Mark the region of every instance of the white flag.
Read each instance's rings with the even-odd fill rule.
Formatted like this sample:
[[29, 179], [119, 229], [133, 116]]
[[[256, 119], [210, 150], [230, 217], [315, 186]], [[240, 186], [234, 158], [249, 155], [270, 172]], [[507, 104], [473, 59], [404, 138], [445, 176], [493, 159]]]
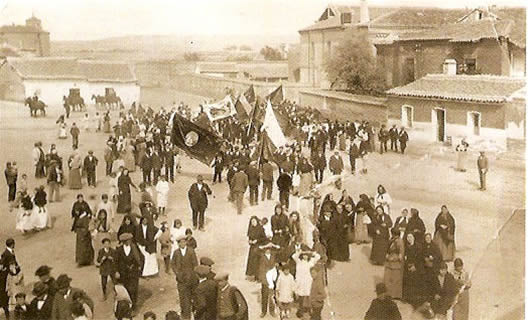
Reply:
[[287, 141], [277, 120], [270, 101], [268, 99], [265, 116], [263, 124], [261, 131], [266, 131], [268, 136], [276, 148], [286, 145]]

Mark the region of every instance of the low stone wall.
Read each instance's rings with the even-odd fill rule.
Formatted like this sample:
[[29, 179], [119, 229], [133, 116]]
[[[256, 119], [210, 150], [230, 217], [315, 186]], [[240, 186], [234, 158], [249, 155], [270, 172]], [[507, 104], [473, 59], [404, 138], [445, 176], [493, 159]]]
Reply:
[[339, 92], [323, 90], [301, 90], [299, 93], [299, 104], [303, 106], [308, 106], [313, 107], [321, 111], [324, 115], [333, 119], [344, 120], [367, 120], [377, 128], [382, 124], [386, 124], [388, 120], [388, 110], [386, 106], [386, 99], [369, 96], [356, 95]]
[[281, 84], [283, 85], [285, 98], [294, 101], [299, 101], [299, 91], [311, 87], [306, 85], [287, 82], [261, 82], [238, 79], [224, 78], [195, 74], [180, 74], [173, 78], [169, 85], [172, 88], [181, 91], [209, 97], [217, 99], [225, 96], [226, 92], [226, 88], [234, 89], [235, 93], [239, 94], [247, 90], [252, 84], [257, 95], [263, 97], [267, 95]]

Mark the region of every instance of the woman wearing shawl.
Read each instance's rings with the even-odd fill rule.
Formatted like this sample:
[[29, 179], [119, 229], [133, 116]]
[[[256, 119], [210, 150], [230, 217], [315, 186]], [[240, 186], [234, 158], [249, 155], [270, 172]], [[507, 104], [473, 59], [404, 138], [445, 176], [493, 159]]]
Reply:
[[406, 237], [405, 244], [405, 254], [403, 269], [403, 301], [410, 303], [415, 309], [424, 302], [424, 297], [425, 291], [423, 291], [423, 256], [421, 246], [417, 243], [413, 234], [409, 233]]
[[290, 235], [294, 242], [299, 243], [301, 243], [303, 239], [303, 231], [301, 227], [301, 223], [299, 213], [296, 211], [292, 211], [294, 212], [290, 213], [289, 220], [289, 229]]
[[133, 224], [131, 216], [125, 215], [123, 218], [122, 222], [118, 230], [117, 237], [118, 235], [118, 239], [122, 234], [129, 233], [134, 236], [135, 236], [136, 232], [135, 234], [136, 226]]
[[259, 264], [259, 259], [260, 255], [259, 246], [266, 242], [266, 237], [264, 229], [259, 220], [255, 215], [250, 218], [247, 234], [248, 239], [249, 243], [249, 249], [247, 261], [246, 272], [246, 276], [248, 280], [253, 281], [257, 275]]
[[370, 258], [371, 262], [375, 265], [383, 265], [385, 261], [385, 257], [389, 246], [389, 231], [392, 226], [392, 221], [389, 215], [385, 213], [382, 206], [378, 206], [376, 209], [377, 216], [373, 221], [375, 232], [373, 240], [371, 253]]
[[76, 249], [75, 260], [78, 266], [82, 266], [91, 265], [94, 259], [94, 250], [92, 244], [92, 239], [90, 227], [91, 218], [91, 214], [86, 212], [82, 212], [79, 217], [75, 221], [73, 226], [73, 230], [76, 234]]
[[404, 243], [400, 236], [400, 229], [393, 229], [393, 236], [390, 241], [388, 251], [386, 257], [385, 267], [384, 274], [384, 282], [387, 287], [388, 293], [392, 298], [401, 299], [402, 297], [403, 270], [404, 258]]
[[438, 246], [442, 255], [444, 261], [453, 261], [456, 249], [455, 240], [455, 222], [454, 218], [450, 213], [446, 206], [444, 204], [441, 208], [441, 211], [438, 215], [435, 221], [435, 228], [434, 241]]
[[125, 168], [122, 174], [118, 177], [118, 193], [119, 191], [118, 200], [117, 213], [129, 213], [131, 210], [131, 195], [130, 186], [137, 188], [134, 184], [129, 176], [129, 171]]
[[438, 247], [433, 241], [432, 237], [430, 233], [426, 233], [424, 238], [423, 249], [424, 262], [431, 262], [437, 271], [440, 266], [440, 264], [443, 260], [441, 253]]
[[347, 217], [344, 213], [343, 206], [340, 204], [336, 206], [336, 212], [332, 215], [331, 220], [333, 227], [335, 231], [331, 236], [332, 241], [330, 242], [328, 254], [331, 260], [340, 261], [350, 261], [350, 256], [348, 238], [348, 223], [349, 219]]
[[413, 234], [415, 241], [421, 245], [423, 244], [425, 231], [425, 226], [423, 220], [420, 218], [418, 209], [412, 208], [410, 209], [411, 216], [407, 225], [405, 233], [405, 238], [406, 238], [408, 234]]
[[321, 204], [320, 212], [319, 216], [319, 220], [323, 219], [323, 213], [328, 212], [332, 215], [336, 210], [336, 203], [333, 198], [333, 194], [330, 193], [326, 195]]

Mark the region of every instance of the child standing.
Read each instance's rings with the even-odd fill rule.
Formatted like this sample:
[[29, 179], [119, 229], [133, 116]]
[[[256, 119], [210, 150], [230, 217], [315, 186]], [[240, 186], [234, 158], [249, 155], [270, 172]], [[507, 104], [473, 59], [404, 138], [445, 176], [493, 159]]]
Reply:
[[276, 284], [276, 295], [281, 316], [280, 317], [281, 319], [285, 318], [289, 318], [291, 306], [294, 300], [295, 280], [293, 276], [290, 272], [289, 265], [284, 265], [279, 275]]
[[193, 234], [191, 229], [189, 228], [187, 228], [185, 232], [186, 239], [187, 243], [187, 246], [191, 247], [192, 249], [196, 250], [197, 246], [197, 242], [195, 238], [194, 238], [192, 234]]
[[105, 301], [107, 297], [107, 289], [108, 277], [110, 276], [114, 285], [115, 283], [114, 275], [116, 270], [114, 258], [115, 250], [111, 246], [111, 242], [109, 238], [104, 238], [102, 241], [103, 248], [99, 250], [96, 263], [96, 266], [99, 267], [99, 272], [101, 277], [101, 281], [103, 296], [102, 301]]
[[38, 207], [39, 210], [38, 213], [44, 213], [46, 212], [47, 196], [45, 189], [43, 185], [39, 186], [41, 187], [35, 188], [34, 200], [34, 204]]

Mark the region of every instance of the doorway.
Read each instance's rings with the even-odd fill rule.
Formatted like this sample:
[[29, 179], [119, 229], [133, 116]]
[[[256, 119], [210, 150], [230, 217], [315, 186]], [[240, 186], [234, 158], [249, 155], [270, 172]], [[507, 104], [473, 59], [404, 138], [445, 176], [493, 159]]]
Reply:
[[411, 128], [413, 125], [413, 107], [408, 105], [403, 105], [405, 106], [402, 106], [401, 122], [403, 126], [407, 128]]
[[436, 125], [436, 137], [437, 141], [442, 142], [446, 141], [445, 140], [446, 134], [445, 128], [446, 124], [446, 113], [445, 109], [443, 109], [437, 108], [433, 110], [436, 120], [435, 127]]
[[469, 124], [471, 134], [478, 136], [480, 135], [481, 119], [481, 114], [478, 112], [469, 112], [468, 115], [468, 126]]

